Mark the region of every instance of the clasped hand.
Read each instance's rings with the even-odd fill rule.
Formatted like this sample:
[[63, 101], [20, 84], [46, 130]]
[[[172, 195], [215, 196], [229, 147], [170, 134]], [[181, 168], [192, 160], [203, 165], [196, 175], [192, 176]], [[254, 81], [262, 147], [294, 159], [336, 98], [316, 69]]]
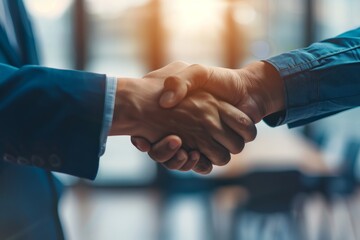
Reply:
[[145, 75], [142, 79], [120, 79], [118, 83], [113, 125], [110, 134], [122, 134], [131, 135], [133, 144], [142, 151], [148, 151], [150, 156], [156, 161], [162, 163], [165, 167], [184, 171], [191, 170], [205, 174], [211, 171], [213, 165], [226, 165], [230, 159], [230, 153], [236, 154], [242, 151], [245, 143], [253, 140], [256, 135], [255, 123], [258, 119], [258, 113], [249, 111], [245, 113], [239, 110], [239, 106], [248, 110], [254, 102], [249, 98], [236, 96], [244, 89], [234, 90], [234, 84], [241, 88], [238, 83], [238, 73], [233, 70], [220, 68], [216, 69], [206, 68], [200, 65], [191, 65], [181, 62], [175, 62], [163, 68]]

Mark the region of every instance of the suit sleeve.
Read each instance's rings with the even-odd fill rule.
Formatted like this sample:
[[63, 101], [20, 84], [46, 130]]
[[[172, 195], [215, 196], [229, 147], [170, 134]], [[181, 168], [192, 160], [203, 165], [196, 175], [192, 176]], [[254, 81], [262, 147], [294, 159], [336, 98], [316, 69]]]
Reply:
[[61, 172], [84, 178], [94, 179], [98, 170], [100, 146], [100, 134], [102, 126], [104, 107], [106, 76], [98, 74], [76, 71], [54, 69], [36, 66], [25, 66], [21, 68], [15, 68], [8, 65], [0, 64], [0, 153], [4, 161], [20, 164], [31, 165], [53, 171]]
[[294, 127], [306, 124], [311, 122], [360, 105], [360, 27], [332, 38], [313, 44], [306, 48], [291, 51], [271, 58], [265, 61], [274, 66], [280, 74], [284, 82], [286, 99], [286, 110], [265, 117], [264, 121], [271, 126], [286, 124], [290, 127]]

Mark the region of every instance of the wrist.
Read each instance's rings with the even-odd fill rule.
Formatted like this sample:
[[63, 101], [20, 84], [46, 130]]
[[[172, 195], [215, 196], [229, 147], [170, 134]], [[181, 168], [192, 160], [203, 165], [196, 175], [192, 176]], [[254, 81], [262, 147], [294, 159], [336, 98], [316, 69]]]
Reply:
[[244, 67], [243, 69], [239, 70], [242, 75], [242, 79], [245, 79], [245, 83], [247, 91], [251, 99], [257, 106], [258, 110], [258, 116], [260, 120], [266, 116], [279, 111], [285, 109], [285, 97], [284, 84], [282, 79], [277, 70], [270, 64], [262, 61], [258, 61]]
[[134, 79], [126, 78], [118, 78], [117, 80], [115, 101], [114, 108], [112, 123], [109, 133], [109, 135], [132, 135], [135, 131], [138, 120], [138, 116], [136, 112], [138, 108], [133, 100], [134, 100], [134, 94], [136, 91], [136, 82]]

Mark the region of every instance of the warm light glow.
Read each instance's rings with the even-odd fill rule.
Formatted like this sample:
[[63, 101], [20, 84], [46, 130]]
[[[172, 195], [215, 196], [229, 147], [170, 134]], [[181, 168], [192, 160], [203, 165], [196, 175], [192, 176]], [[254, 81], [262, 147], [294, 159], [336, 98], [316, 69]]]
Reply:
[[150, 1], [148, 0], [133, 0], [129, 1], [109, 0], [86, 0], [87, 4], [89, 13], [100, 16], [104, 18], [114, 18], [119, 17], [119, 16], [122, 12], [132, 8], [134, 8], [138, 6], [142, 6], [148, 3]]
[[247, 3], [243, 2], [236, 4], [235, 18], [236, 22], [243, 25], [247, 25], [253, 22], [256, 18], [257, 14], [255, 9], [254, 8], [254, 7]]
[[200, 29], [205, 31], [210, 28], [214, 28], [218, 27], [221, 22], [221, 19], [219, 19], [219, 14], [220, 8], [224, 6], [217, 1], [201, 0], [192, 1], [194, 0], [173, 0], [171, 1], [163, 1], [164, 15], [164, 22], [171, 28], [175, 28], [178, 32], [178, 26], [185, 30], [185, 34], [194, 34], [198, 33]]
[[169, 59], [180, 59], [194, 62], [198, 62], [210, 64], [221, 64], [216, 60], [214, 63], [213, 59], [219, 59], [220, 43], [222, 40], [222, 29], [224, 29], [224, 22], [223, 13], [227, 6], [224, 2], [216, 0], [164, 0], [163, 2], [162, 0], [163, 24], [168, 37], [169, 36], [167, 44]]
[[33, 15], [46, 18], [57, 18], [61, 16], [68, 8], [72, 2], [72, 0], [25, 0], [24, 2], [27, 8]]

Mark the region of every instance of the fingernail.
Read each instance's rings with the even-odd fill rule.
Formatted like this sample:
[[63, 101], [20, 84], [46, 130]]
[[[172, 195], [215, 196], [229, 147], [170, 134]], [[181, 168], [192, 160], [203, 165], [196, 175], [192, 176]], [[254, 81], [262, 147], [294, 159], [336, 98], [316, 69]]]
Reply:
[[172, 102], [175, 95], [176, 94], [172, 91], [168, 91], [164, 93], [163, 93], [160, 99], [160, 102], [164, 104], [168, 104]]
[[172, 150], [174, 150], [178, 148], [180, 144], [179, 143], [179, 142], [174, 140], [170, 140], [168, 144], [169, 148]]

